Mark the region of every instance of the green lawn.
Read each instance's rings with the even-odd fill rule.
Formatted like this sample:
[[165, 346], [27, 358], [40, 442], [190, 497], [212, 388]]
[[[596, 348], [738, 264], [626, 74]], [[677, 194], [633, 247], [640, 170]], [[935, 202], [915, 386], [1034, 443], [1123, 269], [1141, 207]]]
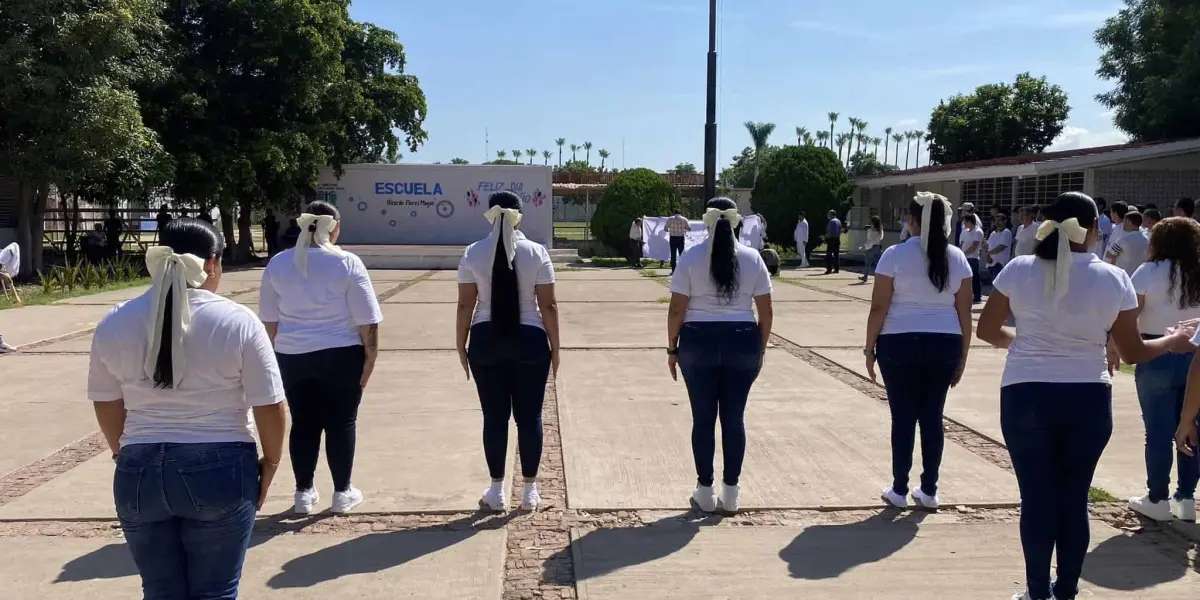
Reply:
[[42, 287], [36, 284], [26, 285], [18, 285], [17, 288], [23, 302], [18, 304], [0, 295], [0, 310], [22, 306], [43, 305], [70, 298], [129, 288], [149, 284], [150, 278], [141, 278], [133, 280], [117, 282], [104, 286], [97, 286], [88, 288], [78, 285], [73, 289], [67, 290], [56, 290], [50, 293], [44, 293]]
[[554, 222], [554, 236], [557, 237], [572, 240], [586, 240], [590, 239], [589, 223], [584, 222]]

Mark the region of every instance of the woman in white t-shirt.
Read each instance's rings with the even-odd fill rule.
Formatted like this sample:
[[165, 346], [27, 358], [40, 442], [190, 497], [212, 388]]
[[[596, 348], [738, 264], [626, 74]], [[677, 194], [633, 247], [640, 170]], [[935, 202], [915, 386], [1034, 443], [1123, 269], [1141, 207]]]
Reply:
[[992, 280], [1011, 259], [1013, 234], [1007, 226], [1007, 216], [1000, 212], [993, 220], [993, 231], [989, 234], [985, 248], [988, 262], [988, 270]]
[[265, 269], [260, 290], [259, 314], [271, 336], [277, 354], [292, 419], [289, 448], [295, 480], [294, 509], [297, 514], [311, 514], [321, 498], [313, 482], [324, 434], [326, 458], [333, 481], [332, 513], [348, 513], [363, 502], [363, 493], [351, 483], [356, 444], [356, 422], [363, 391], [373, 371], [378, 351], [378, 326], [383, 317], [366, 268], [358, 257], [335, 246], [340, 230], [340, 214], [334, 205], [318, 200], [310, 204], [297, 220], [301, 232], [296, 247], [276, 254]]
[[[996, 347], [1009, 349], [1000, 389], [1002, 430], [1021, 492], [1021, 536], [1025, 560], [1027, 589], [1013, 598], [1036, 600], [1075, 598], [1089, 540], [1088, 493], [1096, 466], [1113, 428], [1111, 377], [1116, 364], [1105, 357], [1109, 331], [1120, 357], [1131, 364], [1147, 362], [1169, 352], [1191, 352], [1194, 348], [1184, 331], [1157, 340], [1143, 341], [1138, 332], [1138, 300], [1132, 281], [1124, 271], [1105, 263], [1087, 250], [1098, 240], [1097, 207], [1090, 197], [1078, 192], [1063, 193], [1044, 211], [1046, 219], [1039, 228], [1036, 255], [1017, 257], [999, 275], [978, 324], [978, 336]], [[1051, 586], [1050, 563], [1052, 554], [1057, 556], [1057, 581]], [[1015, 331], [1003, 326], [1011, 313], [1015, 320]]]
[[[220, 282], [223, 239], [211, 224], [183, 217], [163, 226], [159, 246], [148, 249], [145, 260], [154, 282], [148, 292], [115, 308], [99, 323], [92, 340], [87, 393], [116, 464], [113, 485], [116, 513], [141, 578], [144, 598], [235, 598], [257, 510], [261, 508], [281, 459], [285, 427], [284, 392], [266, 329], [249, 309], [215, 293]], [[251, 429], [257, 428], [262, 452], [261, 459]]]
[[[677, 378], [677, 367], [681, 370], [689, 395], [693, 421], [691, 440], [698, 483], [690, 501], [701, 511], [712, 512], [718, 509], [732, 513], [739, 509], [739, 481], [746, 444], [744, 417], [749, 392], [761, 369], [772, 322], [771, 281], [767, 267], [757, 250], [739, 244], [733, 233], [741, 218], [733, 201], [720, 196], [708, 201], [703, 219], [708, 233], [706, 240], [684, 251], [671, 282], [671, 298], [667, 322], [668, 364], [673, 380]], [[714, 492], [715, 425], [720, 419], [724, 460], [723, 483], [719, 500]], [[759, 313], [756, 323], [754, 309]]]
[[908, 208], [907, 226], [914, 237], [885, 251], [879, 261], [868, 321], [864, 354], [868, 371], [874, 380], [877, 359], [887, 392], [892, 421], [891, 435], [893, 480], [881, 497], [890, 506], [906, 508], [916, 429], [919, 422], [923, 468], [920, 486], [911, 490], [913, 501], [926, 508], [938, 508], [937, 484], [944, 445], [943, 412], [948, 390], [961, 380], [971, 339], [971, 286], [972, 270], [961, 250], [949, 244], [952, 208], [945, 197], [921, 191]]
[[498, 512], [507, 508], [507, 495], [503, 487], [507, 459], [509, 415], [516, 423], [520, 461], [524, 483], [521, 509], [534, 511], [541, 502], [536, 480], [542, 453], [542, 411], [546, 385], [551, 369], [557, 374], [559, 363], [559, 323], [553, 266], [547, 248], [528, 239], [517, 229], [521, 221], [522, 198], [511, 190], [493, 193], [484, 216], [493, 224], [491, 234], [467, 247], [458, 267], [458, 298], [456, 328], [456, 344], [460, 361], [468, 379], [474, 376], [483, 415], [483, 435], [484, 453], [491, 480], [481, 499], [481, 505]]
[[869, 225], [866, 228], [867, 238], [866, 243], [859, 248], [865, 252], [865, 266], [864, 273], [860, 279], [864, 282], [868, 281], [869, 276], [875, 273], [877, 264], [883, 251], [883, 242], [884, 234], [881, 221], [878, 216], [871, 216]]
[[962, 250], [972, 270], [972, 303], [978, 303], [982, 301], [982, 286], [980, 270], [980, 261], [981, 251], [984, 245], [984, 236], [976, 215], [968, 214], [962, 217], [963, 228], [959, 240], [959, 246]]
[[[1173, 517], [1192, 522], [1196, 517], [1194, 496], [1200, 474], [1200, 464], [1195, 457], [1180, 452], [1174, 455], [1178, 481], [1173, 495], [1169, 490], [1175, 432], [1180, 422], [1193, 353], [1170, 354], [1137, 365], [1135, 378], [1146, 434], [1145, 456], [1149, 495], [1129, 500], [1132, 509], [1155, 520], [1166, 521]], [[1175, 217], [1162, 220], [1151, 233], [1148, 260], [1131, 276], [1140, 308], [1138, 326], [1143, 339], [1157, 339], [1183, 321], [1200, 318], [1200, 224], [1190, 218]], [[1121, 243], [1128, 243], [1133, 234], [1127, 234]]]

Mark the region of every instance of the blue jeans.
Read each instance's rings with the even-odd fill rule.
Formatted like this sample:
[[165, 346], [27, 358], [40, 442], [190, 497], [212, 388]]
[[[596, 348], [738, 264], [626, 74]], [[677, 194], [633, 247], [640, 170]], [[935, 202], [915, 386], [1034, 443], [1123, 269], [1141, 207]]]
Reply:
[[977, 303], [982, 300], [982, 284], [980, 270], [980, 260], [975, 258], [969, 258], [967, 259], [972, 271], [972, 286], [973, 302]]
[[523, 476], [530, 479], [537, 476], [543, 447], [542, 410], [551, 362], [550, 348], [546, 332], [537, 326], [521, 325], [518, 334], [508, 339], [502, 339], [495, 334], [489, 321], [472, 326], [469, 337], [468, 358], [479, 396], [483, 415], [483, 440], [485, 457], [491, 477], [498, 480], [504, 477], [507, 455], [510, 414], [516, 423], [518, 438], [518, 448]]
[[[1026, 583], [1032, 600], [1047, 600], [1053, 594], [1058, 600], [1071, 600], [1075, 598], [1089, 542], [1088, 494], [1096, 466], [1110, 438], [1113, 426], [1111, 385], [1101, 383], [1039, 383], [1011, 384], [1001, 389], [1001, 422], [1004, 439], [1009, 451], [1021, 494], [1020, 531], [1026, 569]], [[1057, 555], [1057, 580], [1051, 591], [1050, 567], [1052, 553]]]
[[882, 246], [876, 245], [866, 251], [865, 258], [865, 268], [863, 278], [865, 280], [870, 276], [874, 275], [878, 262], [881, 257], [883, 250]]
[[1136, 366], [1135, 380], [1145, 428], [1145, 459], [1147, 471], [1147, 484], [1150, 501], [1157, 502], [1168, 499], [1173, 454], [1177, 470], [1177, 485], [1174, 495], [1175, 499], [1193, 499], [1200, 474], [1200, 463], [1197, 459], [1175, 451], [1174, 437], [1180, 418], [1192, 354], [1165, 354], [1151, 361]]
[[237, 598], [240, 577], [254, 522], [259, 491], [258, 456], [254, 443], [212, 443], [208, 444], [134, 444], [121, 449], [116, 466], [113, 485], [116, 512], [129, 548], [142, 579], [144, 600], [232, 600]]
[[962, 335], [941, 333], [904, 333], [879, 336], [876, 343], [876, 356], [884, 382], [891, 414], [892, 488], [898, 494], [907, 495], [917, 425], [920, 425], [922, 459], [921, 490], [931, 496], [936, 494], [944, 443], [943, 411], [949, 388], [962, 357]]
[[724, 461], [723, 482], [731, 487], [738, 484], [745, 452], [746, 440], [744, 415], [750, 390], [759, 373], [762, 355], [762, 342], [759, 328], [755, 322], [686, 322], [680, 333], [678, 362], [688, 391], [693, 420], [691, 437], [694, 460], [699, 484], [712, 487], [714, 481], [715, 427], [719, 418], [721, 425]]

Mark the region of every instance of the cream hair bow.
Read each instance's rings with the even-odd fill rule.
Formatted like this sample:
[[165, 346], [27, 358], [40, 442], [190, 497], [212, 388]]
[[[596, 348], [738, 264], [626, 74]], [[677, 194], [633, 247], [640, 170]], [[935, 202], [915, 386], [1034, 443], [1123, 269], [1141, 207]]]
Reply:
[[[708, 231], [709, 240], [713, 239], [715, 226], [721, 218], [725, 218], [731, 225], [730, 232], [730, 236], [735, 244], [737, 243], [737, 237], [734, 231], [740, 223], [742, 216], [738, 213], [736, 208], [732, 208], [723, 210], [715, 208], [708, 208], [702, 218], [702, 220]], [[710, 242], [707, 247], [707, 257], [710, 264], [713, 244]]]
[[1043, 221], [1036, 231], [1036, 239], [1040, 241], [1044, 240], [1057, 230], [1059, 237], [1054, 271], [1047, 271], [1045, 283], [1045, 293], [1047, 297], [1052, 297], [1055, 304], [1062, 300], [1068, 292], [1069, 284], [1069, 276], [1072, 264], [1070, 243], [1082, 244], [1086, 241], [1088, 230], [1080, 225], [1077, 218], [1071, 218], [1061, 222], [1050, 220]]
[[928, 234], [931, 223], [931, 207], [936, 203], [941, 203], [943, 210], [943, 217], [942, 228], [946, 239], [950, 239], [952, 232], [950, 217], [952, 211], [950, 203], [946, 197], [932, 192], [922, 191], [917, 193], [913, 200], [922, 207], [921, 220], [921, 228], [920, 243], [923, 250], [928, 248]]
[[172, 386], [178, 386], [184, 376], [186, 367], [183, 344], [184, 337], [190, 327], [191, 317], [187, 289], [199, 287], [206, 281], [207, 275], [204, 271], [205, 260], [191, 254], [176, 254], [171, 247], [157, 246], [147, 250], [146, 263], [153, 282], [149, 292], [153, 301], [153, 312], [148, 329], [148, 351], [144, 363], [144, 374], [153, 380], [161, 345], [168, 291], [172, 292], [171, 321], [171, 345], [173, 376]]
[[515, 269], [514, 263], [516, 254], [516, 241], [515, 229], [523, 218], [519, 209], [506, 208], [496, 205], [485, 211], [484, 216], [493, 226], [493, 235], [502, 236], [507, 259], [510, 269]]
[[[295, 247], [293, 259], [297, 268], [302, 275], [307, 277], [307, 267], [308, 249], [312, 244], [338, 255], [342, 254], [341, 249], [331, 243], [332, 232], [338, 223], [334, 217], [327, 215], [316, 215], [308, 213], [303, 213], [297, 218], [297, 223], [301, 230], [301, 234]], [[315, 224], [315, 231], [308, 231]]]

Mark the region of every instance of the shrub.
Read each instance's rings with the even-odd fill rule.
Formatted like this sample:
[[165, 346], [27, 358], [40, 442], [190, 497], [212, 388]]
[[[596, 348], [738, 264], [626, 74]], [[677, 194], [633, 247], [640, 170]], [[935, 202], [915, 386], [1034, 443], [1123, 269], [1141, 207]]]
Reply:
[[808, 243], [810, 249], [821, 244], [827, 222], [827, 213], [831, 210], [838, 210], [852, 189], [846, 173], [837, 156], [830, 149], [810, 146], [787, 146], [774, 153], [764, 162], [751, 198], [751, 205], [754, 211], [763, 215], [769, 224], [768, 239], [774, 245], [795, 248], [793, 237], [800, 210], [805, 212], [809, 225], [810, 237]]
[[673, 214], [682, 209], [678, 190], [662, 176], [650, 169], [640, 168], [624, 171], [617, 175], [605, 190], [592, 217], [591, 230], [594, 236], [608, 248], [622, 255], [627, 251], [630, 226], [635, 218], [643, 216], [663, 216]]

